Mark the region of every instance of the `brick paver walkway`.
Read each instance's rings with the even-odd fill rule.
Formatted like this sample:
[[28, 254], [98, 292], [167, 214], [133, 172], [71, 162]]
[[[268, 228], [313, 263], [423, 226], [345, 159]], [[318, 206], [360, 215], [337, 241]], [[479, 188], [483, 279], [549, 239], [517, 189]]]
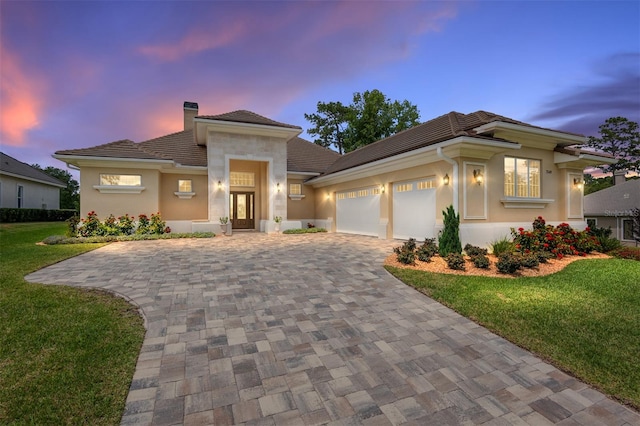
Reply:
[[265, 425], [358, 424], [376, 425], [401, 424], [434, 425], [478, 424], [493, 425], [640, 425], [639, 415], [548, 364], [396, 280], [381, 267], [383, 259], [397, 243], [365, 237], [334, 234], [292, 236], [236, 233], [232, 238], [116, 243], [49, 267], [26, 277], [30, 281], [107, 289], [129, 298], [144, 310], [147, 330], [121, 423], [126, 424], [258, 424]]

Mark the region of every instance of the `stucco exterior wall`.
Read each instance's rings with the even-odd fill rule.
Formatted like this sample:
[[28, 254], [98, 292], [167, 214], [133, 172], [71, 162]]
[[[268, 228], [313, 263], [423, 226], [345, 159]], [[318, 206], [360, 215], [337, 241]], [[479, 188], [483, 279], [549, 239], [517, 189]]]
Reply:
[[[316, 218], [315, 201], [315, 190], [312, 186], [304, 184], [304, 179], [293, 179], [289, 178], [287, 182], [286, 190], [288, 199], [287, 204], [287, 216], [289, 220], [307, 220]], [[290, 184], [301, 184], [301, 192], [304, 197], [305, 198], [297, 199], [290, 197], [288, 193]]]
[[[81, 198], [81, 216], [85, 216], [89, 211], [95, 211], [99, 218], [103, 219], [112, 214], [117, 217], [124, 214], [135, 215], [156, 213], [160, 211], [160, 174], [159, 170], [116, 168], [83, 167], [80, 178]], [[100, 184], [100, 174], [134, 174], [141, 175], [141, 183], [145, 189], [140, 193], [133, 193], [111, 194], [101, 193], [93, 187]]]
[[18, 208], [18, 186], [23, 186], [23, 201], [22, 208], [41, 209], [59, 209], [60, 205], [60, 188], [10, 176], [0, 175], [0, 207], [7, 208]]
[[[160, 212], [164, 220], [207, 220], [208, 195], [207, 180], [207, 175], [177, 174], [160, 174]], [[192, 190], [195, 194], [191, 199], [183, 199], [174, 194], [178, 191], [178, 180], [187, 179], [192, 180]]]

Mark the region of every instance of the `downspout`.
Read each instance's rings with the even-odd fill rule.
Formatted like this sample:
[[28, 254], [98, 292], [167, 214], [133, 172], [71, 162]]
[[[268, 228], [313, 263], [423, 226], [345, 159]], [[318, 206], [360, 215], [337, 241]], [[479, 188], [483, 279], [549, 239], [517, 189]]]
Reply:
[[458, 206], [458, 163], [454, 160], [444, 154], [441, 147], [437, 147], [437, 155], [448, 163], [452, 165], [453, 167], [452, 175], [451, 180], [453, 192], [453, 200], [452, 204], [455, 211], [459, 213]]

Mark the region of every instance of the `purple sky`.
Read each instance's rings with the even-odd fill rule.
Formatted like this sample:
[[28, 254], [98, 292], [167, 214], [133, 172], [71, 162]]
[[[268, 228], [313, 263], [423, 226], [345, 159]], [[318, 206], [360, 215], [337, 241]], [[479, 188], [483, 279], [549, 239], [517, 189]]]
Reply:
[[0, 1], [0, 150], [24, 162], [65, 168], [64, 164], [50, 157], [57, 150], [92, 146], [126, 138], [138, 141], [182, 130], [182, 102], [198, 101], [201, 114], [216, 114], [244, 108], [276, 120], [309, 128], [303, 114], [315, 112], [318, 100], [350, 102], [353, 93], [377, 88], [393, 100], [408, 100], [419, 107], [422, 122], [453, 110], [466, 113], [482, 109], [541, 126], [594, 135], [606, 118], [619, 115], [640, 122], [640, 1], [466, 1], [462, 2], [410, 1], [281, 1], [165, 1], [159, 2]]

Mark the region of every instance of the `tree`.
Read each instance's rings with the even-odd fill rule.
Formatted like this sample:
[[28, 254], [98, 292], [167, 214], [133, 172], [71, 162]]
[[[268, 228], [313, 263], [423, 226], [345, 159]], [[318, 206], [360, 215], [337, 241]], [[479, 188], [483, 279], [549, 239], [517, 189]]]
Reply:
[[330, 148], [331, 145], [335, 146], [340, 154], [345, 153], [344, 138], [344, 133], [349, 121], [349, 117], [351, 109], [339, 102], [328, 102], [330, 103], [317, 102], [317, 113], [311, 114], [304, 114], [306, 119], [316, 126], [308, 130], [309, 134], [318, 135], [318, 139], [313, 142], [326, 148]]
[[584, 174], [584, 195], [586, 195], [614, 186], [614, 180], [613, 176], [607, 176], [599, 178], [595, 178], [588, 174]]
[[603, 170], [610, 172], [618, 170], [624, 170], [640, 172], [640, 133], [638, 130], [638, 123], [629, 120], [623, 117], [613, 117], [606, 120], [605, 123], [599, 126], [599, 131], [600, 137], [596, 137], [590, 136], [585, 145], [609, 154], [619, 160], [616, 164], [603, 166]]
[[39, 164], [33, 164], [32, 166], [48, 175], [57, 179], [66, 184], [66, 188], [61, 188], [60, 193], [60, 209], [72, 209], [78, 211], [79, 209], [79, 184], [68, 171], [49, 166], [44, 169]]
[[373, 90], [362, 93], [354, 92], [352, 104], [346, 106], [339, 102], [317, 102], [318, 111], [314, 114], [305, 114], [305, 118], [316, 126], [307, 131], [313, 135], [318, 135], [315, 143], [326, 147], [335, 146], [340, 154], [346, 153], [409, 128], [419, 123], [419, 112], [416, 106], [406, 100], [393, 102], [378, 90]]
[[443, 220], [444, 228], [439, 237], [438, 243], [440, 256], [445, 257], [451, 253], [460, 254], [462, 253], [462, 248], [459, 236], [459, 232], [460, 216], [455, 211], [452, 205], [450, 205], [443, 212]]

